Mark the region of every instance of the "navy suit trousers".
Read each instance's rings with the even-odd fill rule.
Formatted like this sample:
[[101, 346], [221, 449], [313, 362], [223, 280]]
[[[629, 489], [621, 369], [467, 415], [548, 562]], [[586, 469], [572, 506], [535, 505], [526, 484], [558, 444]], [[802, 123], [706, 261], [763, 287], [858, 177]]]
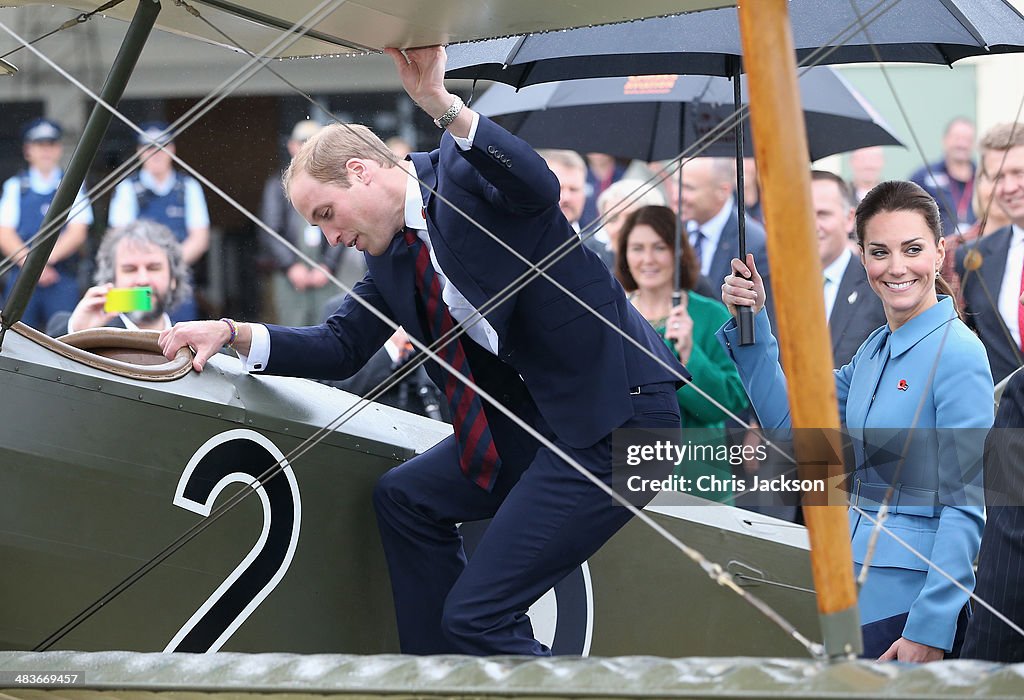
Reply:
[[[497, 654], [550, 655], [550, 650], [536, 640], [526, 609], [594, 552], [631, 518], [630, 513], [550, 450], [525, 434], [489, 417], [503, 463], [494, 489], [490, 494], [469, 481], [459, 469], [454, 437], [447, 438], [433, 448], [383, 475], [375, 491], [374, 499], [382, 541], [390, 571], [402, 652], [418, 654]], [[530, 425], [608, 485], [612, 484], [612, 435], [585, 449], [573, 449], [554, 436], [528, 397], [516, 410]], [[673, 385], [664, 384], [632, 397], [635, 414], [622, 428], [678, 429], [680, 419]], [[493, 518], [468, 564], [457, 523]]]

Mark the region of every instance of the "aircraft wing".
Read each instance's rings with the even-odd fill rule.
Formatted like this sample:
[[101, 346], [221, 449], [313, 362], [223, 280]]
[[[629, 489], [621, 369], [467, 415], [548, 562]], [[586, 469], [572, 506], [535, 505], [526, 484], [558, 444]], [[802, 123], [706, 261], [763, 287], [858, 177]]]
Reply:
[[[311, 57], [365, 52], [390, 46], [411, 47], [458, 42], [607, 23], [735, 5], [735, 0], [516, 0], [353, 0], [332, 0], [323, 19], [307, 22], [308, 33], [296, 41], [269, 53], [275, 57]], [[235, 49], [211, 24], [244, 48], [259, 54], [320, 4], [320, 0], [187, 0], [203, 17], [196, 17], [171, 0], [165, 0], [155, 26], [159, 29]], [[134, 0], [126, 0], [102, 14], [124, 20], [130, 20], [137, 4]], [[103, 0], [57, 0], [57, 4], [89, 12], [104, 4]], [[54, 4], [52, 0], [1, 0], [3, 6]]]

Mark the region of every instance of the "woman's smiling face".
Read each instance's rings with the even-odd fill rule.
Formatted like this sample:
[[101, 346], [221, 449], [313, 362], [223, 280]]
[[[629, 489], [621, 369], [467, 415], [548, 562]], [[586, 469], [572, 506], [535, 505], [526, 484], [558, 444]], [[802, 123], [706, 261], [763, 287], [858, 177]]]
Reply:
[[673, 264], [674, 251], [650, 225], [638, 224], [629, 231], [626, 243], [626, 258], [630, 272], [639, 290], [656, 291], [671, 288], [674, 273]]
[[944, 258], [944, 241], [940, 238], [937, 244], [933, 232], [919, 211], [882, 211], [868, 220], [864, 228], [863, 259], [869, 283], [882, 302], [890, 328], [894, 330], [936, 303], [935, 278]]

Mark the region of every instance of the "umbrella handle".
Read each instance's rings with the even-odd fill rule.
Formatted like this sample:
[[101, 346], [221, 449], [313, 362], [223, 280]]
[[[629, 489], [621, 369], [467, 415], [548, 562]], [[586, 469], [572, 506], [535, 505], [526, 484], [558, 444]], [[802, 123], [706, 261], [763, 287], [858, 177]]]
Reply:
[[739, 330], [740, 340], [739, 342], [741, 346], [746, 346], [753, 345], [755, 341], [753, 310], [750, 307], [742, 306], [738, 310], [739, 313], [737, 321], [737, 325]]
[[[746, 257], [745, 224], [746, 216], [744, 181], [745, 177], [744, 165], [743, 120], [738, 120], [735, 126], [736, 162], [736, 174], [737, 180], [736, 195], [738, 219], [738, 239], [740, 258], [745, 261]], [[740, 307], [737, 321], [740, 337], [740, 346], [749, 346], [755, 343], [753, 310], [749, 307]], [[741, 68], [738, 60], [734, 66], [734, 71], [732, 77], [734, 92], [734, 107], [738, 113], [741, 108]]]

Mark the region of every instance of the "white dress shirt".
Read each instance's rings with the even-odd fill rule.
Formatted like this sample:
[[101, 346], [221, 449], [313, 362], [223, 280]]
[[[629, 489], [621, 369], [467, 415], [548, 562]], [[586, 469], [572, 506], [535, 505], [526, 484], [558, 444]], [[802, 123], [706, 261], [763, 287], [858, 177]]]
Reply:
[[1013, 224], [1004, 273], [998, 299], [998, 309], [1012, 337], [1016, 342], [1021, 343], [1021, 338], [1018, 317], [1020, 304], [1022, 269], [1024, 265], [1024, 229]]
[[[119, 317], [125, 329], [136, 331], [141, 329], [125, 314], [121, 313]], [[169, 329], [173, 325], [168, 315], [164, 313], [161, 320], [162, 329]], [[76, 332], [76, 330], [72, 325], [70, 317], [67, 324], [67, 333], [70, 334]]]
[[734, 207], [734, 198], [730, 196], [720, 211], [702, 225], [693, 220], [687, 221], [687, 230], [690, 236], [691, 245], [696, 245], [696, 230], [700, 230], [704, 237], [701, 249], [701, 257], [700, 266], [702, 275], [707, 276], [710, 270], [712, 261], [722, 234]]
[[824, 296], [826, 319], [830, 319], [842, 280], [848, 265], [852, 258], [852, 253], [848, 248], [844, 248], [841, 254], [823, 270], [824, 280]]

